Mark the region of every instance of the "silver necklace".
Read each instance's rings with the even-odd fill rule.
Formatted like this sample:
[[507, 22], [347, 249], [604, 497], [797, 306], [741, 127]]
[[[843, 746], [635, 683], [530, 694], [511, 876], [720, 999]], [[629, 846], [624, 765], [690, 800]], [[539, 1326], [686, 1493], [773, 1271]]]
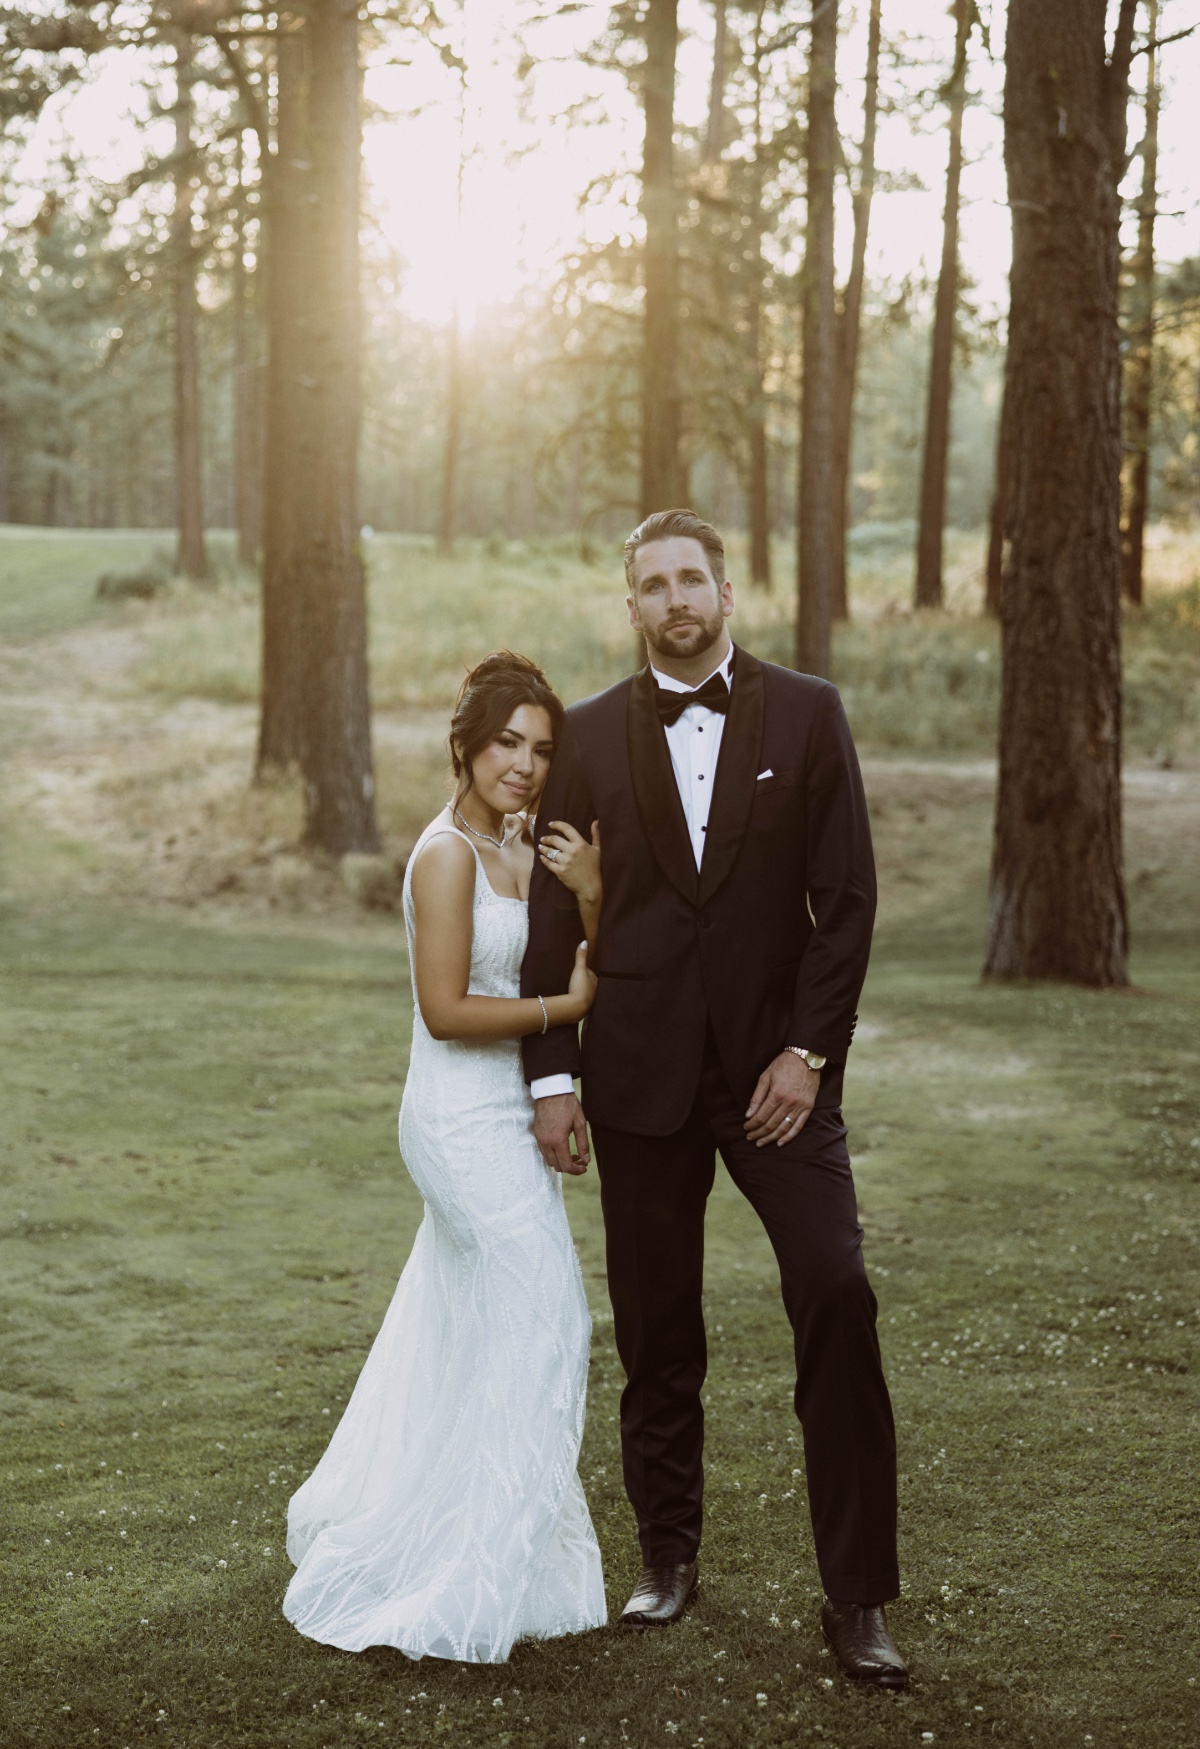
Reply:
[[452, 805], [451, 811], [454, 817], [466, 831], [476, 838], [485, 841], [502, 850], [506, 848], [511, 838], [503, 836], [498, 839], [471, 826], [469, 822], [463, 817], [457, 808]]

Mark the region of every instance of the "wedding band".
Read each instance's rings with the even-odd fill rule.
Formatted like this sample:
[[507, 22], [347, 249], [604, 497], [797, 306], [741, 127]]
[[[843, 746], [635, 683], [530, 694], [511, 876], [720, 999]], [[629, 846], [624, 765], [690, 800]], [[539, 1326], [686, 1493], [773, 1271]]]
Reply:
[[551, 860], [557, 860], [559, 853], [557, 848], [551, 847], [546, 852], [547, 858]]

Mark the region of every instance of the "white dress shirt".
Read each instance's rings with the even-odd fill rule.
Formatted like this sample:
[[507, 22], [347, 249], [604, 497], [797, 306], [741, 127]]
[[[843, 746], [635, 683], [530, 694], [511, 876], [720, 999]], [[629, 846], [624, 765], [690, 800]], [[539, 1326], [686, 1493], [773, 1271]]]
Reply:
[[[664, 729], [697, 867], [702, 863], [713, 786], [726, 716], [701, 704], [686, 707], [676, 721]], [[536, 1099], [574, 1091], [572, 1076], [564, 1072], [533, 1079], [530, 1094]], [[697, 690], [650, 665], [656, 683], [660, 689], [685, 694]], [[723, 661], [716, 670], [731, 688], [731, 669], [734, 651], [732, 645]]]

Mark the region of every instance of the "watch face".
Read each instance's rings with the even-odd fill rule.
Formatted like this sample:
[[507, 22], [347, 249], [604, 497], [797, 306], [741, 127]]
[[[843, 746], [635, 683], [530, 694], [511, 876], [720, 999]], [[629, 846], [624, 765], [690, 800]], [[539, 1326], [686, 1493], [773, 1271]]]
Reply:
[[809, 1053], [806, 1059], [810, 1068], [814, 1071], [818, 1071], [824, 1068], [827, 1059], [825, 1057], [815, 1053]]

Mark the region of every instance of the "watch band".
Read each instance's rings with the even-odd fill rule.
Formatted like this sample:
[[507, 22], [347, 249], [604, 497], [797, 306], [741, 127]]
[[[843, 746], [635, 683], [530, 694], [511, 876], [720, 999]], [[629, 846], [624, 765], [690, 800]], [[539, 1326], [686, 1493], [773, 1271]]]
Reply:
[[827, 1059], [818, 1053], [805, 1048], [788, 1045], [784, 1047], [786, 1051], [799, 1056], [813, 1072], [818, 1072], [825, 1066]]

